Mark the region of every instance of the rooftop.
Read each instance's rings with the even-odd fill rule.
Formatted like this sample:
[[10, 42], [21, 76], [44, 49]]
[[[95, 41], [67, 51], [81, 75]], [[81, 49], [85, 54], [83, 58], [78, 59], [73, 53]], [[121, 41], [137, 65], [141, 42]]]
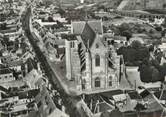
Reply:
[[13, 72], [9, 69], [10, 68], [3, 66], [5, 65], [0, 64], [0, 75], [3, 74], [8, 74]]
[[99, 20], [94, 20], [90, 21], [80, 21], [72, 22], [73, 32], [73, 34], [82, 34], [82, 33], [85, 28], [86, 24], [88, 24], [93, 31], [99, 34], [102, 34], [103, 32], [102, 22]]

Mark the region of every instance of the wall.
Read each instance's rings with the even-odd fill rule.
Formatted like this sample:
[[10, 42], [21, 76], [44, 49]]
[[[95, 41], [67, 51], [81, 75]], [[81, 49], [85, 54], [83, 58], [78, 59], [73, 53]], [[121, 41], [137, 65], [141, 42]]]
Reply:
[[0, 83], [1, 83], [12, 81], [16, 79], [14, 78], [12, 73], [7, 73], [9, 74], [0, 74]]

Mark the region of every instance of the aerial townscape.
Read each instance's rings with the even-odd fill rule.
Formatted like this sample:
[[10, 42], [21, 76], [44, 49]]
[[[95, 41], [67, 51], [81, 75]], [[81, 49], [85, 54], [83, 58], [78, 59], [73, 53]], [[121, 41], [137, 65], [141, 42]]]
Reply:
[[166, 0], [0, 0], [0, 117], [166, 117]]

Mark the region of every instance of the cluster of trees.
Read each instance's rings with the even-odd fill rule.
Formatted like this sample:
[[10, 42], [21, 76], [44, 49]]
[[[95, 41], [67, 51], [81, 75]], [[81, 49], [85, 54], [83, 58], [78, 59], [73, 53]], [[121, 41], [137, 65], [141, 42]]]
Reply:
[[132, 46], [122, 47], [117, 50], [118, 55], [123, 55], [124, 59], [126, 65], [131, 66], [138, 66], [144, 59], [145, 58], [149, 58], [149, 52], [148, 48], [144, 46], [138, 41], [133, 41], [131, 45]]
[[142, 65], [140, 65], [138, 70], [140, 71], [140, 77], [142, 82], [146, 82], [147, 83], [151, 82], [164, 81], [164, 78], [166, 74], [166, 64], [160, 65], [159, 64], [157, 60], [153, 60], [149, 61], [150, 60], [146, 59], [140, 64]]
[[152, 58], [149, 53], [154, 51], [154, 47], [153, 46], [148, 48], [144, 46], [138, 41], [133, 41], [133, 44], [132, 42], [131, 46], [126, 47], [122, 47], [116, 52], [119, 54], [123, 55], [124, 59], [126, 65], [131, 66], [139, 66], [138, 72], [139, 70], [140, 74], [140, 77], [142, 82], [146, 82], [147, 83], [151, 82], [164, 81], [164, 77], [166, 76], [166, 63], [165, 63], [162, 65], [160, 65], [161, 59], [163, 56], [163, 54], [159, 49], [154, 52], [154, 58]]
[[135, 23], [137, 24], [133, 23], [122, 23], [121, 25], [117, 26], [111, 25], [113, 26], [109, 26], [110, 29], [114, 31], [113, 32], [116, 34], [114, 35], [118, 35], [125, 36], [127, 39], [128, 41], [132, 36], [132, 34], [139, 34], [143, 33], [148, 35], [146, 36], [148, 36], [152, 39], [160, 39], [161, 37], [162, 28], [159, 26], [157, 26], [154, 28], [145, 24], [141, 24]]
[[61, 22], [57, 20], [56, 22], [58, 23], [51, 26], [53, 27], [50, 28], [54, 29], [57, 29], [64, 28], [63, 22], [62, 24]]
[[116, 30], [118, 32], [115, 32], [115, 35], [117, 33], [117, 35], [125, 36], [127, 40], [128, 41], [132, 36], [132, 31], [129, 25], [130, 24], [125, 23], [121, 24], [120, 26], [118, 26]]
[[151, 60], [148, 58], [144, 58], [144, 59], [140, 65], [138, 71], [139, 69], [141, 81], [144, 82], [148, 83], [151, 82], [164, 81], [164, 78], [166, 74], [166, 63], [165, 63], [162, 65], [160, 65], [161, 58], [162, 56], [162, 52], [157, 52], [155, 56], [155, 59], [151, 59]]

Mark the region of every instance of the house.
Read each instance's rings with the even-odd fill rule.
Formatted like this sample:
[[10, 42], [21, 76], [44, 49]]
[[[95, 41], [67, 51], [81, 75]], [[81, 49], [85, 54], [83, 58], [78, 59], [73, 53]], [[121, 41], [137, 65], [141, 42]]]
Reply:
[[65, 54], [66, 58], [66, 62], [67, 76], [68, 80], [72, 80], [76, 81], [78, 85], [82, 90], [89, 91], [105, 89], [114, 89], [118, 87], [120, 78], [119, 80], [120, 66], [121, 68], [120, 62], [121, 56], [117, 55], [113, 46], [109, 46], [103, 42], [103, 29], [102, 22], [100, 21], [80, 21], [76, 22], [72, 22], [72, 26], [71, 30], [72, 34], [67, 36], [66, 37], [65, 46], [66, 44], [66, 50]]
[[31, 89], [35, 89], [36, 87], [36, 85], [35, 85], [37, 81], [41, 78], [42, 78], [42, 74], [41, 74], [36, 70], [34, 69], [28, 73], [24, 78], [25, 79], [23, 79], [26, 83]]
[[1, 83], [6, 82], [12, 81], [15, 80], [14, 75], [13, 77], [13, 72], [9, 69], [11, 68], [6, 67], [2, 64], [0, 64], [0, 81]]
[[29, 114], [27, 117], [53, 117], [57, 115], [60, 117], [70, 117], [67, 114], [58, 108], [56, 106], [50, 95], [49, 90], [48, 92], [47, 87], [44, 86], [46, 85], [42, 85], [41, 88], [40, 92], [39, 92], [35, 98], [36, 106], [37, 110], [30, 113]]
[[163, 111], [164, 108], [162, 104], [160, 104], [158, 99], [157, 98], [153, 93], [149, 92], [150, 91], [145, 89], [144, 91], [139, 94], [142, 96], [142, 97], [145, 104], [146, 110], [144, 110], [142, 111], [147, 113], [152, 112], [159, 112]]
[[162, 103], [165, 107], [166, 105], [166, 90], [164, 89], [165, 90], [161, 90], [154, 93], [154, 94], [157, 98], [158, 100], [159, 98], [160, 103]]

